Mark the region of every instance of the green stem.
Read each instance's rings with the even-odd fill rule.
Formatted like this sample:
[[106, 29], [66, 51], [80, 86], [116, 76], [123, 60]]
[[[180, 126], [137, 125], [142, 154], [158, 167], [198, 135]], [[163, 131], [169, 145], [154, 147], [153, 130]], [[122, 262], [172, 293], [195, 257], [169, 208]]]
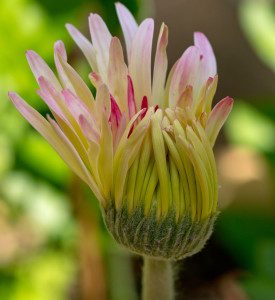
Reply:
[[142, 291], [142, 300], [174, 300], [174, 282], [172, 266], [170, 261], [161, 260], [145, 257], [144, 258], [143, 274]]

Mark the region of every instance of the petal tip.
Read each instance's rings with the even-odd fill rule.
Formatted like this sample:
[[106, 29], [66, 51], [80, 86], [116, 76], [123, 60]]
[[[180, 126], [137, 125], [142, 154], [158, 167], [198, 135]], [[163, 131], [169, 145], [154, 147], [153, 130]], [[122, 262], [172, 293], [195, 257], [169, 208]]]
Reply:
[[118, 37], [114, 36], [111, 38], [111, 43], [113, 41], [118, 42], [116, 41], [120, 41]]
[[226, 103], [229, 105], [227, 106], [232, 106], [234, 102], [234, 99], [228, 96], [224, 98], [221, 102]]
[[117, 12], [121, 11], [121, 13], [123, 9], [124, 11], [127, 10], [128, 12], [128, 8], [120, 2], [117, 1], [114, 3], [116, 8]]
[[28, 51], [27, 49], [25, 54], [27, 58], [30, 56], [32, 56], [36, 54], [33, 50], [28, 49]]
[[199, 31], [195, 31], [197, 32], [194, 32], [194, 41], [196, 46], [198, 42], [200, 40], [204, 40], [208, 41], [208, 40], [205, 34]]
[[65, 23], [65, 26], [68, 30], [69, 28], [72, 29], [75, 27], [73, 25], [69, 23]]
[[9, 98], [12, 100], [12, 98], [13, 98], [18, 94], [14, 93], [16, 92], [10, 91], [8, 93]]

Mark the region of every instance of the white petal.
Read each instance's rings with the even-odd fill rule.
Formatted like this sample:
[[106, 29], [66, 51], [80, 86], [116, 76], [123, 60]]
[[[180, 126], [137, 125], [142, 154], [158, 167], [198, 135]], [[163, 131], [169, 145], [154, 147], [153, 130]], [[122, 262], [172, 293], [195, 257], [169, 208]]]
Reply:
[[140, 108], [143, 97], [147, 95], [149, 105], [150, 107], [151, 99], [151, 54], [153, 33], [154, 27], [154, 23], [153, 19], [147, 19], [142, 22], [137, 31], [132, 44], [130, 56], [129, 71], [131, 77], [133, 81], [136, 101], [138, 109]]
[[70, 24], [66, 24], [66, 27], [71, 36], [74, 40], [75, 42], [82, 51], [91, 67], [93, 71], [97, 72], [98, 70], [96, 58], [96, 54], [93, 46], [84, 35], [81, 34], [74, 26]]
[[116, 9], [120, 24], [123, 32], [127, 50], [128, 60], [129, 61], [130, 54], [132, 42], [137, 31], [138, 27], [138, 25], [130, 11], [122, 4], [117, 2], [116, 4], [115, 2], [116, 8]]
[[167, 56], [166, 49], [168, 42], [168, 30], [167, 26], [163, 23], [161, 27], [158, 40], [156, 53], [154, 65], [153, 81], [152, 92], [152, 104], [153, 106], [157, 105], [161, 108], [163, 108], [164, 103], [164, 88], [166, 76], [168, 61]]
[[109, 50], [111, 39], [111, 35], [106, 25], [100, 16], [96, 14], [91, 14], [89, 18], [89, 22], [91, 35], [93, 44], [96, 51], [96, 55], [98, 68], [99, 72], [103, 78], [104, 82], [107, 82], [107, 73], [109, 57]]

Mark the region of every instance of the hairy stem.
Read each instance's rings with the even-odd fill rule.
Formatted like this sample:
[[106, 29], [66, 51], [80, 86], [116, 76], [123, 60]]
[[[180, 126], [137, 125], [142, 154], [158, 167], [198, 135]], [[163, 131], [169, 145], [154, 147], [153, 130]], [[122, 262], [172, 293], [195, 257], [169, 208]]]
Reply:
[[174, 300], [174, 282], [172, 266], [170, 261], [154, 259], [148, 257], [144, 257], [143, 275], [142, 290], [142, 300]]

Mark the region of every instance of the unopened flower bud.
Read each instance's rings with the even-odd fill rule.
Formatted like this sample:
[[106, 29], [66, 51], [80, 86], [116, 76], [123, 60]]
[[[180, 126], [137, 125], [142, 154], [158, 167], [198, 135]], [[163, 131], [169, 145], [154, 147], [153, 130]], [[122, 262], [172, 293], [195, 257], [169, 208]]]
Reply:
[[129, 11], [121, 3], [115, 3], [126, 44], [128, 64], [125, 63], [122, 47], [118, 38], [111, 35], [106, 25], [98, 14], [90, 14], [89, 21], [92, 43], [87, 40], [73, 25], [67, 24], [67, 29], [86, 57], [92, 70], [89, 77], [96, 90], [95, 99], [89, 88], [68, 62], [65, 48], [62, 41], [56, 41], [54, 49], [54, 58], [60, 81], [40, 56], [33, 51], [27, 51], [26, 55], [31, 68], [40, 88], [37, 92], [49, 107], [53, 116], [46, 119], [13, 92], [8, 94], [18, 110], [30, 123], [52, 146], [73, 171], [91, 188], [101, 205], [106, 226], [116, 241], [128, 249], [140, 254], [163, 259], [179, 259], [194, 254], [202, 248], [212, 231], [217, 212], [217, 196], [218, 188], [216, 166], [212, 149], [218, 134], [232, 107], [233, 100], [228, 97], [223, 99], [211, 110], [212, 101], [217, 87], [216, 61], [211, 45], [205, 36], [199, 32], [194, 33], [194, 46], [189, 47], [175, 64], [166, 79], [168, 61], [166, 51], [168, 40], [168, 27], [163, 23], [160, 29], [154, 62], [153, 76], [151, 76], [151, 63], [154, 23], [153, 19], [145, 19], [139, 26]]

